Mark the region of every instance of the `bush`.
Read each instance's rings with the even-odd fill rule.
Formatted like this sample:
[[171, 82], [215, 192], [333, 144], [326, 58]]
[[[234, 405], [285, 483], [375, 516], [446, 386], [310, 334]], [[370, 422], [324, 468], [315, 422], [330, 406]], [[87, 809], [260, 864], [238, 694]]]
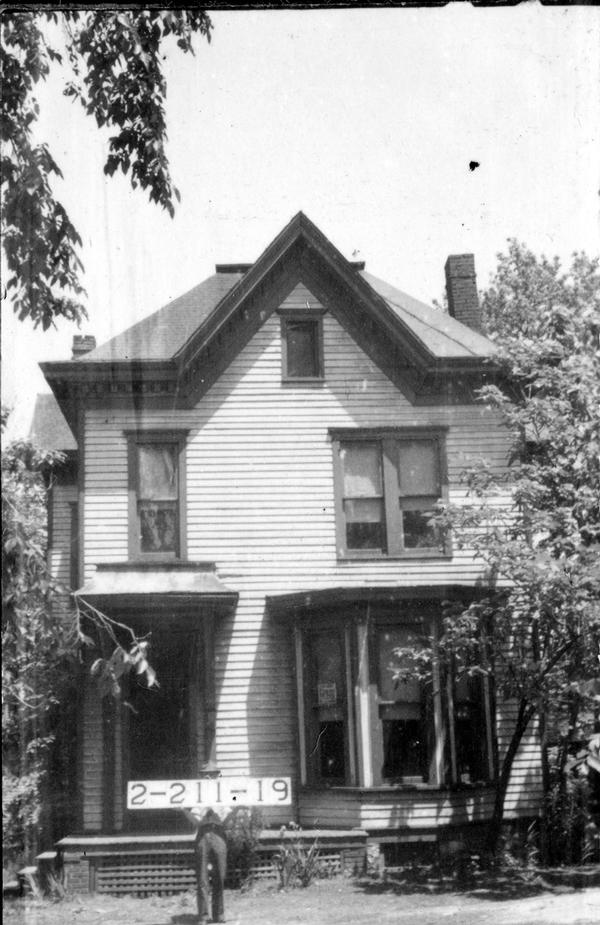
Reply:
[[319, 854], [318, 837], [309, 846], [303, 840], [301, 827], [292, 822], [289, 827], [295, 837], [291, 839], [285, 839], [287, 828], [283, 825], [281, 832], [282, 840], [278, 851], [274, 859], [280, 878], [280, 887], [284, 889], [297, 883], [304, 887], [308, 887], [314, 878], [321, 875], [322, 869]]
[[584, 864], [592, 860], [594, 850], [593, 837], [597, 830], [590, 811], [590, 788], [587, 780], [566, 770], [563, 778], [553, 783], [546, 797], [546, 805], [548, 840], [548, 858], [551, 864], [558, 865]]
[[262, 813], [256, 808], [249, 809], [242, 807], [234, 809], [228, 817], [225, 824], [228, 854], [228, 880], [231, 886], [236, 887], [243, 886], [251, 880], [253, 866], [257, 863], [260, 834], [264, 825]]
[[3, 864], [10, 862], [23, 863], [26, 857], [26, 831], [39, 828], [41, 817], [41, 782], [42, 772], [36, 770], [18, 777], [8, 770], [4, 770], [2, 776], [3, 843]]

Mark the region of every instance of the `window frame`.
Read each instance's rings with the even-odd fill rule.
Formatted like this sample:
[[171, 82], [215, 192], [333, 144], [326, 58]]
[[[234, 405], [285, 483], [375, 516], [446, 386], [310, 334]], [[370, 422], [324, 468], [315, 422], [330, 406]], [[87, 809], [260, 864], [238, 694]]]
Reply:
[[[365, 618], [357, 614], [321, 611], [301, 618], [295, 624], [295, 637], [301, 784], [311, 789], [348, 788], [387, 790], [420, 790], [471, 789], [492, 786], [497, 774], [494, 762], [495, 740], [493, 714], [494, 704], [492, 687], [485, 678], [480, 686], [483, 745], [484, 778], [466, 781], [459, 773], [453, 695], [456, 678], [452, 666], [441, 662], [438, 649], [442, 616], [439, 606], [422, 607], [416, 599], [413, 607], [392, 612], [387, 606], [377, 607]], [[384, 699], [380, 665], [379, 638], [384, 631], [402, 628], [412, 630], [433, 640], [430, 680], [422, 682], [420, 729], [422, 744], [422, 775], [409, 774], [384, 777], [384, 723], [390, 702]], [[346, 693], [339, 703], [344, 725], [345, 777], [344, 781], [324, 779], [319, 772], [319, 754], [314, 745], [319, 732], [314, 700], [315, 677], [313, 639], [324, 633], [338, 635], [343, 654]]]
[[[483, 774], [478, 778], [465, 780], [459, 761], [459, 744], [457, 707], [461, 702], [457, 695], [459, 674], [455, 669], [454, 659], [451, 659], [450, 664], [446, 666], [446, 706], [448, 717], [450, 768], [451, 785], [458, 788], [493, 783], [497, 776], [493, 744], [493, 715], [495, 711], [493, 680], [489, 675], [475, 677], [470, 680], [475, 681], [479, 690], [480, 703], [475, 705], [479, 712], [479, 730], [484, 740], [483, 749], [480, 758]], [[479, 647], [483, 650], [483, 644], [480, 640]]]
[[[449, 558], [452, 554], [450, 534], [446, 533], [442, 549], [435, 547], [405, 547], [403, 543], [402, 508], [399, 500], [401, 496], [397, 465], [394, 461], [397, 457], [397, 444], [402, 441], [427, 440], [434, 442], [436, 447], [436, 460], [439, 489], [438, 498], [447, 503], [449, 491], [446, 443], [447, 426], [427, 426], [421, 427], [350, 429], [331, 429], [329, 433], [332, 443], [337, 557], [342, 559]], [[383, 549], [355, 549], [347, 547], [343, 486], [344, 475], [341, 454], [342, 445], [354, 442], [380, 443], [383, 487], [384, 531], [387, 546]]]
[[386, 631], [400, 629], [413, 631], [415, 635], [427, 638], [433, 634], [437, 638], [436, 616], [431, 611], [421, 615], [408, 614], [402, 620], [395, 617], [379, 617], [373, 621], [369, 638], [370, 654], [370, 679], [373, 686], [373, 718], [371, 738], [371, 748], [375, 781], [381, 786], [396, 786], [441, 787], [441, 772], [436, 765], [437, 741], [444, 738], [444, 726], [441, 714], [439, 698], [439, 683], [434, 683], [437, 667], [434, 661], [429, 681], [418, 681], [420, 689], [418, 721], [422, 737], [425, 741], [421, 757], [423, 774], [400, 774], [392, 778], [384, 778], [383, 771], [385, 760], [383, 722], [391, 719], [396, 705], [408, 702], [400, 698], [394, 701], [387, 700], [382, 696], [383, 688], [379, 646], [380, 638]]
[[[162, 430], [128, 430], [124, 432], [127, 438], [128, 448], [128, 543], [130, 560], [166, 562], [183, 560], [187, 557], [186, 496], [186, 448], [189, 429], [168, 429]], [[176, 447], [177, 472], [177, 485], [178, 489], [176, 503], [178, 528], [176, 532], [176, 547], [174, 551], [142, 552], [141, 547], [141, 539], [139, 515], [139, 477], [137, 448], [143, 445], [168, 445]]]
[[[350, 755], [353, 739], [350, 732], [351, 712], [348, 700], [349, 682], [348, 672], [350, 667], [348, 663], [346, 644], [346, 636], [343, 626], [335, 622], [313, 627], [311, 631], [306, 633], [304, 640], [304, 673], [305, 679], [304, 692], [305, 700], [306, 730], [309, 742], [317, 743], [310, 750], [309, 778], [317, 787], [345, 786], [352, 775], [352, 761]], [[341, 687], [335, 703], [328, 705], [319, 703], [317, 686], [318, 678], [316, 659], [316, 640], [320, 637], [335, 637], [341, 658], [340, 665], [340, 675]], [[337, 722], [342, 723], [344, 777], [328, 777], [321, 773], [320, 723]]]
[[[282, 383], [297, 385], [308, 384], [318, 384], [324, 381], [323, 318], [326, 310], [321, 308], [299, 309], [285, 309], [281, 308], [277, 311], [280, 316], [281, 360]], [[308, 322], [315, 325], [315, 363], [317, 370], [317, 376], [291, 376], [288, 371], [288, 325], [290, 321], [295, 322], [299, 321]]]

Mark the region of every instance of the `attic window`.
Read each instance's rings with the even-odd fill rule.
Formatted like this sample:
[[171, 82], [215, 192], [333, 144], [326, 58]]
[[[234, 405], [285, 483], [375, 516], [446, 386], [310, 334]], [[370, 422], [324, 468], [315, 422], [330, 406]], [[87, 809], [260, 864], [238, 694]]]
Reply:
[[322, 314], [313, 311], [300, 313], [295, 312], [282, 314], [281, 327], [282, 353], [282, 377], [284, 382], [322, 381], [323, 375]]

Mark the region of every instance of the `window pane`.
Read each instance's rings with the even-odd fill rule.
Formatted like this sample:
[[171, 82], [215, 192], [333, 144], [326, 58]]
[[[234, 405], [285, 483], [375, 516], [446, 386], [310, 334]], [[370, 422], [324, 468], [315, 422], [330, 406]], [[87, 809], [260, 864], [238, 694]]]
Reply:
[[148, 500], [175, 500], [177, 496], [177, 479], [176, 446], [172, 444], [147, 444], [145, 445], [138, 445], [139, 499]]
[[345, 683], [344, 652], [340, 636], [336, 631], [316, 634], [311, 641], [313, 669], [312, 675], [313, 691], [313, 712], [315, 723], [310, 734], [314, 736], [315, 771], [322, 779], [343, 781], [345, 777]]
[[458, 779], [462, 782], [472, 782], [486, 780], [488, 776], [486, 732], [484, 706], [483, 684], [480, 678], [464, 676], [455, 684], [454, 701], [455, 736]]
[[422, 700], [421, 685], [419, 680], [411, 680], [395, 682], [393, 678], [395, 668], [408, 668], [412, 665], [410, 659], [400, 657], [395, 654], [395, 649], [421, 645], [421, 638], [419, 633], [409, 626], [389, 628], [378, 633], [378, 656], [379, 690], [380, 699], [386, 701], [392, 701], [418, 705]]
[[177, 535], [177, 517], [175, 504], [143, 501], [138, 504], [140, 523], [140, 552], [175, 552]]
[[426, 779], [427, 774], [426, 759], [426, 744], [423, 732], [423, 725], [419, 719], [408, 720], [384, 720], [382, 724], [383, 740], [383, 752], [384, 758], [382, 770], [382, 777], [387, 780], [391, 780], [409, 777], [416, 777], [420, 779]]
[[346, 544], [348, 549], [384, 549], [383, 502], [377, 499], [369, 500], [365, 499], [356, 501], [349, 500], [344, 502], [344, 510], [346, 522]]
[[342, 721], [326, 721], [319, 724], [319, 768], [321, 778], [344, 780], [345, 774], [344, 725]]
[[287, 363], [287, 376], [293, 378], [316, 377], [320, 375], [318, 359], [318, 322], [310, 320], [288, 320], [285, 325], [286, 335]]
[[430, 523], [430, 519], [434, 516], [435, 512], [430, 510], [402, 510], [404, 544], [405, 548], [436, 548], [443, 549], [443, 543], [439, 530], [435, 524]]
[[343, 493], [345, 498], [382, 496], [381, 457], [379, 443], [359, 443], [343, 445], [340, 453], [344, 472]]
[[320, 634], [315, 636], [312, 643], [314, 656], [317, 687], [317, 705], [324, 706], [334, 704], [343, 699], [343, 670], [342, 653], [339, 636], [335, 634]]
[[429, 440], [414, 440], [410, 441], [398, 441], [398, 471], [400, 490], [401, 495], [433, 495], [437, 498], [439, 491], [439, 486], [437, 470], [437, 451], [436, 442]]

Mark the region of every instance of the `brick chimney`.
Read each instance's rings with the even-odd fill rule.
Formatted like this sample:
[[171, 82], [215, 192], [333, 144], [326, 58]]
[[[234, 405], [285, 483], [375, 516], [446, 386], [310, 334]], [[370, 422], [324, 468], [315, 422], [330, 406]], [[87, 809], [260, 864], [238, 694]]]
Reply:
[[481, 311], [477, 289], [474, 256], [473, 254], [449, 255], [445, 265], [446, 282], [449, 314], [457, 320], [478, 332], [482, 333], [482, 322]]
[[74, 335], [72, 346], [72, 359], [75, 360], [95, 349], [96, 345], [96, 338], [92, 335]]

